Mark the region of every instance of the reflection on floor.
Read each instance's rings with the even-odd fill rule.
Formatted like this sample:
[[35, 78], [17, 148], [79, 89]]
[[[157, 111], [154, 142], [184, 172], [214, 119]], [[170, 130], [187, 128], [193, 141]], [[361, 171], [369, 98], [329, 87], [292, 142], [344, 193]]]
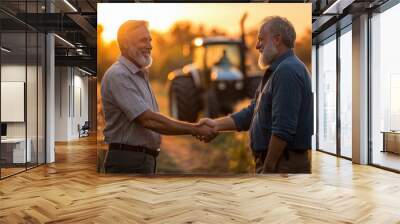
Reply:
[[25, 166], [24, 168], [1, 168], [1, 177], [3, 178], [16, 173], [20, 172], [25, 170]]
[[7, 167], [2, 167], [1, 170], [1, 178], [4, 178], [11, 175], [21, 172], [36, 166], [36, 164], [34, 163], [28, 163], [25, 168], [25, 164], [20, 164], [16, 165], [10, 164], [5, 166]]
[[383, 152], [376, 150], [378, 151], [374, 151], [373, 158], [373, 164], [375, 164], [393, 169], [398, 170], [400, 171], [400, 155], [395, 153], [389, 152]]
[[223, 177], [209, 176], [161, 176], [151, 177], [120, 175], [105, 175], [96, 173], [96, 139], [85, 138], [81, 140], [64, 144], [56, 144], [56, 163], [42, 166], [0, 181], [0, 223], [386, 223], [399, 223], [400, 219], [400, 192], [400, 175], [370, 166], [355, 165], [349, 161], [318, 152], [313, 152], [313, 173], [306, 175], [246, 175]]

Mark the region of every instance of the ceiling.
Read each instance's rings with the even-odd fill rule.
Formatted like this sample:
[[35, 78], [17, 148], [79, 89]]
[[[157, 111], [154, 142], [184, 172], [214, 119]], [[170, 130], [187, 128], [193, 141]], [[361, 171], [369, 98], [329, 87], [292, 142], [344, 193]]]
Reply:
[[[178, 0], [173, 1], [157, 0], [153, 1], [145, 0], [116, 1], [110, 0], [47, 0], [48, 4], [46, 5], [44, 0], [36, 0], [32, 1], [20, 0], [0, 0], [0, 25], [2, 32], [2, 45], [13, 51], [7, 55], [11, 58], [17, 59], [25, 57], [28, 53], [29, 57], [36, 52], [36, 47], [35, 43], [31, 43], [32, 35], [28, 34], [25, 41], [25, 32], [55, 32], [58, 36], [55, 40], [56, 65], [68, 65], [79, 66], [95, 73], [96, 69], [97, 45], [96, 31], [97, 23], [97, 3], [116, 2], [183, 2]], [[312, 2], [312, 12], [313, 38], [325, 35], [329, 35], [329, 32], [335, 32], [335, 29], [330, 29], [334, 26], [346, 16], [353, 16], [365, 11], [380, 6], [388, 0], [272, 0], [266, 1], [262, 0], [242, 1], [238, 0], [237, 2], [288, 2], [293, 3]], [[210, 2], [234, 2], [223, 0], [210, 0]], [[26, 40], [29, 47], [25, 50]]]
[[[97, 55], [96, 50], [97, 42], [96, 38], [97, 14], [96, 9], [97, 1], [93, 0], [50, 0], [46, 6], [45, 1], [0, 0], [0, 25], [2, 32], [2, 45], [12, 51], [7, 53], [2, 50], [2, 55], [7, 54], [2, 60], [6, 60], [14, 62], [29, 60], [36, 57], [37, 53], [43, 46], [37, 44], [36, 36], [45, 32], [51, 32], [57, 34], [55, 41], [56, 66], [61, 65], [78, 66], [94, 74], [96, 73], [96, 59]], [[44, 36], [40, 36], [38, 40], [43, 40]]]

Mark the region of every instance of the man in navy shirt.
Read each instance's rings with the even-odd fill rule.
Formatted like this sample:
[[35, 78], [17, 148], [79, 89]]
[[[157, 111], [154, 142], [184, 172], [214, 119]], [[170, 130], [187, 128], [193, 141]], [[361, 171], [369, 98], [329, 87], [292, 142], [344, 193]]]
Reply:
[[306, 67], [296, 56], [293, 51], [296, 35], [293, 25], [285, 18], [277, 16], [271, 16], [264, 20], [259, 30], [257, 48], [260, 53], [259, 64], [263, 69], [267, 68], [262, 80], [250, 105], [240, 111], [229, 116], [213, 120], [206, 118], [199, 121], [216, 127], [218, 131], [249, 131], [250, 139], [250, 146], [255, 160], [257, 173], [311, 173], [311, 137], [313, 133], [313, 100], [310, 76]]

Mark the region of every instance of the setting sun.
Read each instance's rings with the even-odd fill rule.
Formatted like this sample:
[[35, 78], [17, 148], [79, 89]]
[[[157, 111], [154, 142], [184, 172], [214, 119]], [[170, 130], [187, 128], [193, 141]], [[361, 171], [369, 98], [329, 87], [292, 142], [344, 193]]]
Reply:
[[219, 27], [231, 35], [239, 35], [239, 22], [241, 17], [245, 12], [250, 13], [246, 22], [246, 28], [251, 27], [257, 27], [264, 17], [271, 15], [280, 15], [290, 19], [299, 35], [307, 29], [310, 29], [311, 13], [300, 14], [295, 13], [302, 10], [305, 12], [312, 10], [309, 4], [251, 4], [244, 3], [231, 4], [213, 4], [165, 3], [159, 4], [137, 3], [132, 4], [124, 3], [118, 4], [98, 3], [98, 23], [103, 27], [102, 40], [109, 42], [116, 39], [116, 34], [119, 26], [125, 21], [131, 19], [137, 19], [149, 21], [149, 29], [159, 32], [166, 32], [176, 21], [189, 21], [194, 24], [202, 24], [209, 28]]
[[[140, 9], [136, 8], [136, 4], [116, 4], [118, 5], [110, 4], [99, 4], [99, 12], [100, 17], [98, 23], [102, 25], [104, 29], [102, 35], [103, 39], [108, 42], [116, 39], [116, 35], [119, 27], [124, 21], [131, 19], [136, 19], [145, 20], [149, 22], [149, 29], [156, 30], [162, 32], [167, 31], [170, 26], [178, 19], [177, 14], [173, 13], [167, 16], [159, 16], [165, 13], [166, 8], [156, 7], [151, 7], [151, 5], [137, 4]], [[174, 8], [168, 7], [172, 10]]]

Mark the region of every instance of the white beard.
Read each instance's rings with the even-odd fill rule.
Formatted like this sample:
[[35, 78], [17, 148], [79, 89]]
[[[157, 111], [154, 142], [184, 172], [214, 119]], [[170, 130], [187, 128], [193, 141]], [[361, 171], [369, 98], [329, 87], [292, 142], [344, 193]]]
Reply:
[[150, 56], [145, 56], [141, 55], [142, 62], [139, 63], [141, 63], [140, 65], [144, 68], [149, 68], [152, 64], [152, 57]]
[[265, 47], [264, 48], [262, 52], [259, 56], [258, 64], [261, 69], [264, 69], [270, 65], [275, 58], [278, 53], [278, 51], [275, 46], [271, 43]]
[[141, 68], [149, 68], [152, 64], [152, 57], [150, 56], [146, 56], [144, 55], [138, 50], [134, 47], [130, 46], [128, 50], [128, 53], [130, 57], [136, 61], [136, 62], [140, 67]]

